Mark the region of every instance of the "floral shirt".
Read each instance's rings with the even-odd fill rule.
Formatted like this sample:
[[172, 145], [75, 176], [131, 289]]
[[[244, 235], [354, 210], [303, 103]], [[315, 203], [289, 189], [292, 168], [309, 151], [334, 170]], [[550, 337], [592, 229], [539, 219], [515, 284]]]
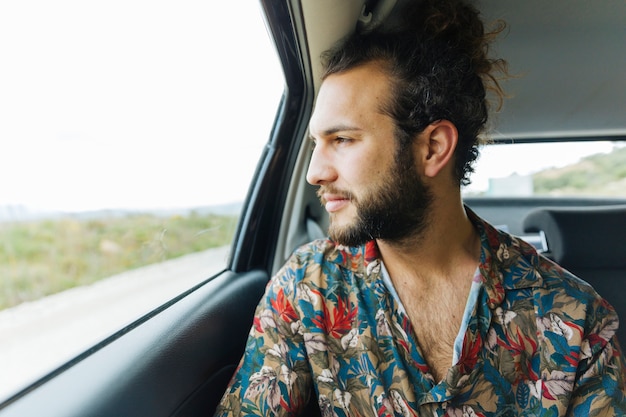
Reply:
[[421, 352], [409, 320], [381, 279], [381, 263], [375, 241], [359, 247], [344, 247], [327, 240], [315, 241], [299, 249], [271, 281], [258, 307], [243, 358], [218, 408], [217, 415], [298, 415], [311, 397], [316, 398], [323, 416], [621, 416], [626, 415], [625, 365], [615, 334], [619, 321], [612, 307], [585, 283], [540, 255], [528, 243], [495, 229], [473, 215], [473, 220], [481, 236], [481, 254], [479, 267], [483, 281], [473, 312], [468, 318], [461, 355], [442, 381], [435, 381]]

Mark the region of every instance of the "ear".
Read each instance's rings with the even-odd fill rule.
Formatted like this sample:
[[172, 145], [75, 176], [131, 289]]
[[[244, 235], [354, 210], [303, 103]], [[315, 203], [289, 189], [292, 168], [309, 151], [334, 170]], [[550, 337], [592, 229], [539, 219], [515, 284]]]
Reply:
[[428, 177], [436, 177], [445, 167], [450, 165], [458, 142], [458, 132], [456, 126], [451, 122], [447, 120], [440, 120], [431, 124], [422, 132], [424, 144], [422, 158], [424, 174]]

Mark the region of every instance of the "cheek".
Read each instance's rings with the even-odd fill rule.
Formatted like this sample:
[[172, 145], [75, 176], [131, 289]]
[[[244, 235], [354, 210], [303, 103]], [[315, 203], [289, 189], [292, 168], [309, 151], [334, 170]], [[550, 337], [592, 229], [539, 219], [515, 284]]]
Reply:
[[389, 170], [394, 164], [394, 149], [384, 146], [385, 144], [376, 143], [376, 138], [367, 138], [354, 147], [347, 148], [339, 154], [336, 160], [336, 166], [339, 171], [339, 177], [342, 177], [342, 184], [357, 194], [361, 190], [370, 188], [373, 185], [380, 185]]
[[341, 175], [345, 183], [349, 187], [360, 188], [370, 180], [375, 175], [372, 170], [365, 169], [369, 163], [357, 158], [347, 158], [339, 162]]
[[375, 153], [371, 153], [354, 155], [339, 161], [340, 165], [346, 174], [347, 177], [357, 180], [362, 183], [369, 183], [378, 181], [380, 177], [384, 175], [385, 171], [384, 167], [385, 163], [380, 152]]

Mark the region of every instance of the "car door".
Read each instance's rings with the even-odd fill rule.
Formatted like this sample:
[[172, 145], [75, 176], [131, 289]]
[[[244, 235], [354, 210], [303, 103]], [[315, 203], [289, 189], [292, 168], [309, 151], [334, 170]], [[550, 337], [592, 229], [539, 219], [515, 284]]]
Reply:
[[[5, 400], [0, 406], [0, 416], [107, 416], [120, 415], [163, 416], [208, 415], [214, 409], [241, 356], [255, 307], [276, 265], [283, 261], [285, 252], [307, 238], [305, 218], [292, 219], [297, 225], [285, 221], [293, 211], [287, 202], [294, 172], [312, 103], [311, 80], [307, 78], [309, 63], [303, 59], [302, 47], [294, 27], [302, 24], [287, 2], [266, 2], [262, 3], [270, 34], [274, 40], [284, 75], [284, 90], [270, 134], [264, 147], [243, 205], [226, 264], [222, 271], [192, 286], [103, 340]], [[259, 111], [246, 106], [245, 95], [234, 87], [233, 94], [238, 94], [241, 124], [248, 123], [249, 112]], [[238, 141], [236, 126], [232, 126], [230, 137], [213, 137], [209, 145], [219, 149], [220, 141]], [[255, 71], [254, 52], [242, 50], [237, 52], [250, 57], [248, 71]], [[239, 18], [235, 16], [216, 16], [216, 19], [229, 19], [235, 28]], [[217, 55], [215, 65], [230, 65]], [[247, 35], [244, 26], [239, 36]], [[196, 192], [212, 192], [210, 188]]]

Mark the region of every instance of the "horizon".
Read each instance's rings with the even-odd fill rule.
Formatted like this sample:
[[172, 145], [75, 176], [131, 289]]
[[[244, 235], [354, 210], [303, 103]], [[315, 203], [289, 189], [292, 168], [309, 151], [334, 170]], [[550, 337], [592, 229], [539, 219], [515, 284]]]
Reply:
[[35, 208], [22, 205], [0, 205], [0, 223], [45, 220], [63, 218], [94, 218], [114, 216], [121, 216], [133, 214], [151, 214], [163, 216], [178, 215], [185, 215], [193, 212], [208, 213], [219, 215], [238, 215], [245, 201], [234, 201], [229, 203], [224, 203], [196, 206], [142, 207], [136, 207], [132, 208], [118, 207], [103, 208], [88, 210], [69, 211], [41, 208]]

